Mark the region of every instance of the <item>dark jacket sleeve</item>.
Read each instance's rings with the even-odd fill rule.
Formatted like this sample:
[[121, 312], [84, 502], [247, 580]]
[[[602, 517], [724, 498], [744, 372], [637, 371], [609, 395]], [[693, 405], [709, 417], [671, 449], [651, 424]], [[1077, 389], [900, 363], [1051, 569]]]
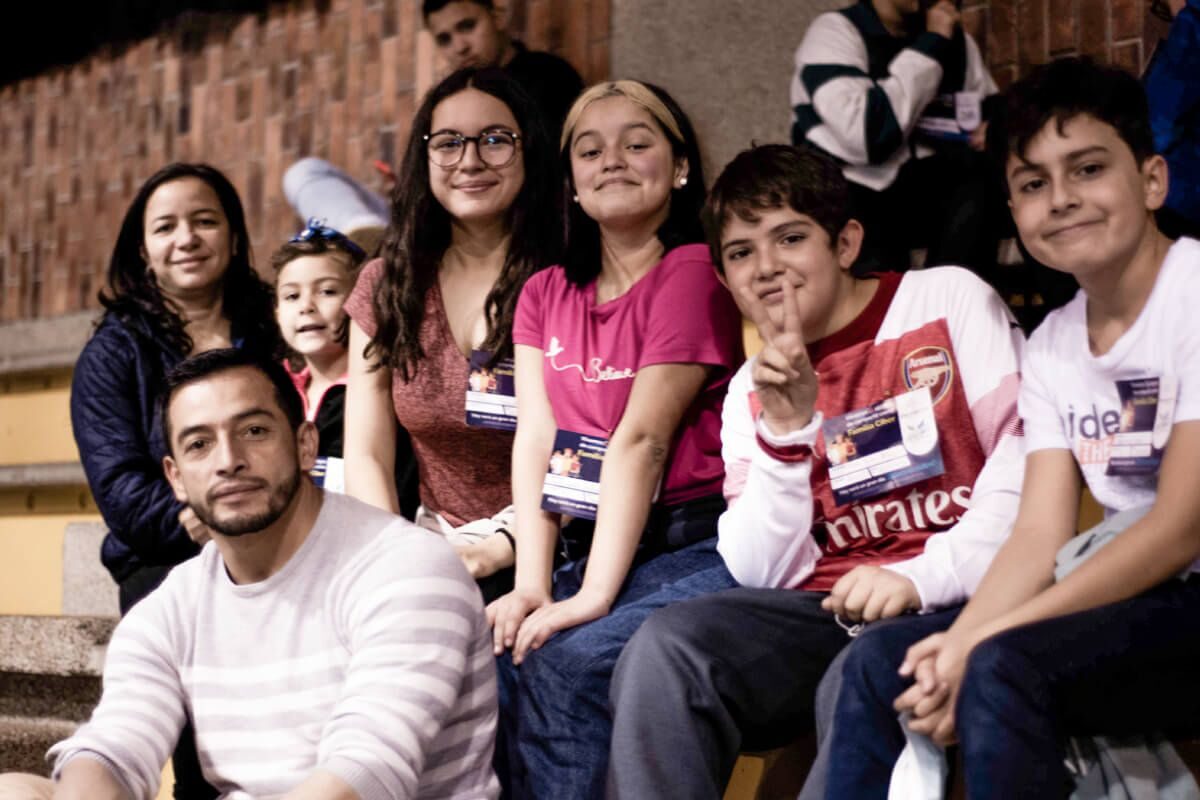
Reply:
[[181, 508], [165, 478], [160, 460], [153, 455], [148, 435], [154, 424], [153, 400], [156, 393], [148, 386], [146, 356], [131, 336], [108, 326], [100, 328], [82, 353], [74, 371], [70, 403], [73, 432], [92, 494], [112, 535], [129, 548], [143, 563], [173, 565], [199, 552], [177, 520]]

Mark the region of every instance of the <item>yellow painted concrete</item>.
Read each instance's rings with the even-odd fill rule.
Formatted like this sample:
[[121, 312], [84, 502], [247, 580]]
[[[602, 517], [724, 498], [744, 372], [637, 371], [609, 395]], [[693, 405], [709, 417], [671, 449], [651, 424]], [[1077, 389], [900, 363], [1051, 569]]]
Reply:
[[65, 526], [72, 521], [87, 519], [81, 516], [57, 515], [38, 515], [23, 517], [0, 517], [0, 615], [59, 615], [62, 610], [62, 555]]
[[173, 796], [174, 777], [171, 763], [169, 759], [162, 772], [162, 781], [160, 785], [160, 789], [155, 800], [171, 800]]
[[59, 615], [61, 611], [63, 565], [61, 560], [66, 525], [73, 522], [97, 522], [100, 517], [86, 489], [45, 489], [30, 491], [0, 491], [0, 615]]
[[763, 344], [760, 336], [754, 324], [748, 320], [743, 319], [743, 342], [747, 358], [754, 356], [761, 351]]
[[0, 465], [6, 465], [77, 461], [79, 457], [71, 431], [69, 412], [69, 387], [56, 378], [48, 388], [17, 384], [14, 390], [6, 391], [0, 385]]

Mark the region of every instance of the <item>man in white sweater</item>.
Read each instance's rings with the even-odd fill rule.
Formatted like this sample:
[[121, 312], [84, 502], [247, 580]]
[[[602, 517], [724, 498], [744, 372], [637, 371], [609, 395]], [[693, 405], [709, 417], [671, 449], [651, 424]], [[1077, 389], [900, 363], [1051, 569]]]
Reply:
[[348, 497], [321, 492], [306, 476], [316, 456], [317, 438], [283, 369], [232, 349], [207, 352], [185, 362], [169, 375], [163, 417], [170, 452], [163, 465], [177, 496], [212, 530], [212, 540], [199, 557], [180, 566], [118, 625], [108, 650], [102, 698], [90, 721], [49, 752], [55, 760], [54, 780], [32, 784], [44, 797], [137, 800], [156, 796], [160, 773], [187, 718], [193, 721], [203, 776], [227, 799], [396, 800], [400, 798], [494, 798], [499, 790], [491, 766], [496, 717], [494, 665], [479, 593], [449, 545], [435, 535]]

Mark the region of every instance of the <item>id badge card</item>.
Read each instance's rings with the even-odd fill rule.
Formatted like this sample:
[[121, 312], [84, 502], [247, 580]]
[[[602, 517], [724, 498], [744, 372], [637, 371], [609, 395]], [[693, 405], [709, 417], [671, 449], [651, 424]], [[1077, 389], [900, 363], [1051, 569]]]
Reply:
[[469, 371], [465, 405], [466, 411], [466, 422], [467, 426], [509, 431], [515, 431], [517, 421], [513, 359], [503, 359], [490, 369], [487, 365], [492, 355], [484, 350], [473, 350], [469, 362]]
[[1164, 449], [1172, 428], [1178, 381], [1172, 376], [1162, 376], [1115, 381], [1120, 403], [1118, 430], [1113, 436], [1109, 459], [1105, 474], [1111, 476], [1156, 474], [1160, 466]]
[[[960, 142], [968, 140], [968, 128], [962, 125], [963, 120], [971, 121], [969, 97], [963, 97], [960, 103], [960, 95], [968, 95], [975, 94], [978, 99], [978, 93], [960, 93], [944, 93], [935, 97], [922, 111], [916, 122], [916, 130], [932, 145], [944, 142]], [[981, 116], [977, 107], [975, 117]], [[979, 127], [977, 122], [973, 127]]]
[[840, 506], [873, 497], [945, 473], [929, 387], [923, 387], [825, 421], [822, 426], [828, 462], [830, 481], [836, 503]]
[[972, 91], [961, 91], [954, 94], [955, 122], [962, 131], [971, 132], [978, 128], [982, 123], [982, 96], [980, 92]]
[[560, 429], [556, 435], [544, 482], [541, 507], [545, 510], [593, 520], [596, 516], [599, 496], [601, 467], [608, 443], [607, 439], [589, 436]]
[[344, 459], [336, 457], [318, 457], [310, 474], [314, 485], [327, 491], [335, 492], [340, 494], [345, 492], [345, 478]]

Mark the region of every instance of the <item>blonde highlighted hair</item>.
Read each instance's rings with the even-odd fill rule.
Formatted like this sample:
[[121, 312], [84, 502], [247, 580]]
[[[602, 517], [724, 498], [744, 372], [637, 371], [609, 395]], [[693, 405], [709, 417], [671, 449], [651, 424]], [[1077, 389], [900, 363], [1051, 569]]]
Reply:
[[588, 106], [598, 100], [614, 97], [624, 97], [650, 114], [673, 141], [677, 143], [685, 142], [685, 138], [675, 117], [658, 96], [646, 85], [635, 80], [623, 79], [597, 84], [588, 88], [578, 97], [569, 110], [564, 122], [560, 142], [560, 150], [566, 150], [570, 143], [579, 119]]
[[704, 236], [700, 221], [700, 211], [705, 199], [705, 186], [700, 149], [694, 129], [686, 114], [668, 92], [654, 85], [632, 80], [620, 80], [598, 84], [585, 90], [574, 103], [565, 120], [559, 154], [562, 179], [562, 208], [564, 212], [565, 253], [562, 262], [568, 281], [581, 288], [597, 278], [601, 271], [601, 235], [597, 222], [589, 217], [578, 203], [574, 201], [573, 168], [570, 149], [581, 115], [595, 101], [610, 97], [623, 97], [650, 115], [662, 130], [675, 159], [685, 161], [688, 167], [686, 184], [672, 190], [667, 218], [658, 229], [657, 236], [666, 252], [680, 245], [703, 242]]

